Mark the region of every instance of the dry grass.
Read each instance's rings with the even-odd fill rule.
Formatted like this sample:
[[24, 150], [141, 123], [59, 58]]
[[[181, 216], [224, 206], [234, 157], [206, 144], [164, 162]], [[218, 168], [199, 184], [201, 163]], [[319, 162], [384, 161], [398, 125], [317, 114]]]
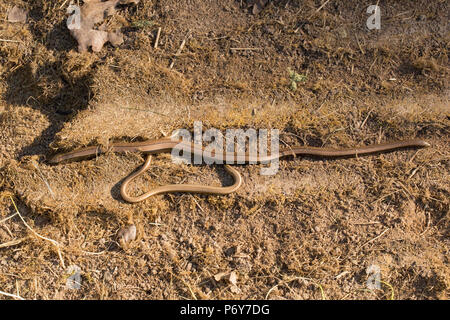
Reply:
[[[125, 8], [108, 23], [124, 26], [125, 42], [118, 48], [107, 46], [99, 53], [79, 53], [64, 23], [64, 0], [27, 2], [0, 0], [0, 19], [14, 3], [28, 8], [30, 17], [26, 26], [0, 21], [0, 47], [0, 295], [30, 299], [354, 299], [447, 299], [450, 281], [449, 250], [450, 148], [448, 33], [445, 29], [447, 6], [445, 2], [400, 1], [393, 4], [380, 2], [384, 14], [382, 30], [369, 32], [365, 30], [366, 8], [358, 1], [320, 3], [316, 1], [273, 1], [255, 17], [233, 0], [205, 4], [201, 1], [146, 1], [134, 8]], [[142, 155], [104, 155], [97, 159], [55, 166], [46, 165], [45, 158], [55, 152], [108, 141], [159, 138], [179, 128], [191, 129], [195, 120], [203, 121], [204, 128], [278, 128], [285, 145], [349, 146], [416, 137], [429, 141], [433, 147], [362, 158], [327, 161], [307, 158], [281, 162], [277, 176], [268, 177], [259, 175], [260, 166], [240, 166], [246, 184], [237, 192], [228, 196], [166, 194], [132, 205], [120, 201], [119, 182], [142, 163]], [[136, 192], [164, 183], [229, 183], [222, 167], [173, 165], [168, 155], [158, 155], [149, 174], [136, 182]], [[67, 275], [55, 245], [36, 236], [34, 232], [58, 242], [65, 266], [76, 265], [81, 268], [82, 289], [73, 291], [66, 287]], [[124, 249], [114, 241], [118, 229], [131, 221], [137, 226], [137, 239]], [[367, 290], [367, 266], [380, 266], [382, 285], [380, 290]], [[290, 88], [289, 69], [306, 76], [295, 91]], [[236, 285], [225, 279], [217, 281], [214, 275], [235, 272]], [[9, 197], [13, 194], [19, 213], [33, 231], [25, 227]], [[184, 49], [176, 54], [185, 38]]]

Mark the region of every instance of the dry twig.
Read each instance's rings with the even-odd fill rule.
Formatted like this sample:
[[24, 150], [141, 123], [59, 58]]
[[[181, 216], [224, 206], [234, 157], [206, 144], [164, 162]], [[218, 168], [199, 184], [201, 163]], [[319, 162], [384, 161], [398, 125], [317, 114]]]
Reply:
[[3, 295], [10, 297], [12, 297], [16, 299], [22, 300], [26, 300], [25, 299], [17, 295], [12, 294], [1, 291], [0, 290], [0, 294]]
[[10, 198], [15, 208], [16, 212], [19, 216], [22, 221], [27, 228], [31, 231], [38, 237], [44, 240], [51, 242], [57, 249], [58, 255], [60, 259], [62, 267], [65, 268], [64, 260], [63, 260], [60, 248], [60, 244], [56, 241], [52, 239], [47, 238], [43, 236], [42, 236], [33, 230], [26, 222], [20, 213], [14, 201], [12, 196], [10, 196]]

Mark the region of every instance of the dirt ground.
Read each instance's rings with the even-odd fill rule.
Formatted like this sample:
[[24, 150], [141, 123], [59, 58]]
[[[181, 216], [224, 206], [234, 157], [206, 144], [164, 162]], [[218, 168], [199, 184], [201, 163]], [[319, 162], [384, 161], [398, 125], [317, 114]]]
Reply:
[[[31, 299], [449, 299], [450, 278], [449, 256], [450, 134], [449, 46], [448, 1], [381, 1], [381, 30], [366, 28], [367, 7], [375, 3], [356, 0], [347, 1], [291, 0], [269, 1], [253, 13], [254, 1], [142, 0], [137, 5], [122, 5], [116, 14], [106, 19], [108, 28], [122, 28], [125, 42], [116, 48], [108, 44], [99, 52], [77, 53], [77, 44], [66, 27], [67, 0], [0, 0], [0, 291]], [[141, 154], [106, 154], [95, 159], [50, 166], [45, 159], [56, 153], [90, 145], [161, 138], [182, 127], [192, 131], [194, 121], [202, 121], [204, 128], [279, 129], [281, 145], [348, 147], [401, 139], [420, 138], [430, 142], [431, 148], [347, 159], [325, 160], [306, 157], [283, 161], [276, 176], [260, 176], [261, 165], [237, 166], [245, 182], [236, 193], [225, 196], [186, 194], [159, 195], [137, 204], [122, 202], [119, 191], [122, 180], [144, 162]], [[175, 183], [230, 184], [230, 180], [220, 166], [173, 164], [168, 154], [155, 156], [152, 169], [131, 188], [137, 194], [157, 185]], [[119, 228], [133, 221], [137, 228], [137, 239], [123, 248], [114, 239]], [[8, 23], [7, 12], [15, 4], [29, 11], [27, 23]], [[79, 266], [81, 288], [69, 288], [70, 266]], [[380, 287], [370, 289], [366, 283], [378, 278]], [[301, 76], [295, 87], [289, 70]], [[59, 248], [36, 234], [58, 242]], [[175, 55], [184, 39], [186, 44], [179, 55]], [[154, 47], [159, 27], [158, 48]], [[14, 201], [21, 215], [15, 215]]]

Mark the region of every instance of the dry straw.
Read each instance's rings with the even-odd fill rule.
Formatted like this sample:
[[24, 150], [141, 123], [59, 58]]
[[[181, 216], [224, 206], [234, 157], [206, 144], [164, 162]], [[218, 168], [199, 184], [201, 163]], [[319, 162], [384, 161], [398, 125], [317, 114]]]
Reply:
[[14, 201], [12, 196], [10, 196], [10, 198], [15, 208], [17, 214], [20, 218], [26, 227], [31, 231], [38, 237], [44, 240], [51, 242], [56, 247], [61, 264], [64, 269], [65, 269], [65, 267], [64, 260], [63, 260], [60, 248], [60, 244], [56, 241], [43, 236], [34, 231], [26, 222], [20, 213]]

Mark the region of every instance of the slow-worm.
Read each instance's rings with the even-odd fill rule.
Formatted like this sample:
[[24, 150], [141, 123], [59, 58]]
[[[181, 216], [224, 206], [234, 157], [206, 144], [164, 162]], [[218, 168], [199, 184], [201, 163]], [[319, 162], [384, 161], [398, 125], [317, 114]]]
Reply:
[[[163, 193], [178, 192], [203, 193], [214, 194], [228, 194], [237, 190], [242, 185], [242, 178], [238, 171], [230, 166], [230, 164], [253, 163], [266, 163], [272, 160], [284, 158], [290, 156], [302, 155], [320, 157], [345, 157], [363, 155], [392, 151], [405, 148], [412, 148], [427, 147], [431, 145], [425, 141], [418, 139], [399, 141], [389, 143], [372, 145], [353, 148], [341, 149], [323, 148], [303, 146], [296, 146], [280, 150], [277, 154], [262, 156], [254, 156], [247, 153], [240, 155], [236, 153], [228, 153], [224, 152], [220, 158], [227, 163], [224, 166], [227, 172], [231, 174], [234, 180], [233, 185], [225, 187], [214, 187], [202, 185], [180, 184], [167, 185], [158, 187], [142, 195], [136, 197], [130, 196], [127, 192], [127, 187], [129, 183], [149, 169], [151, 161], [151, 155], [166, 152], [170, 152], [176, 147], [188, 151], [193, 155], [199, 154], [204, 157], [204, 150], [201, 146], [179, 140], [172, 140], [170, 137], [156, 140], [149, 140], [141, 142], [127, 143], [114, 143], [108, 148], [103, 148], [100, 146], [92, 146], [57, 155], [49, 160], [50, 163], [55, 164], [65, 161], [74, 161], [87, 158], [108, 152], [141, 152], [148, 155], [144, 165], [137, 171], [126, 178], [121, 186], [121, 195], [125, 201], [132, 202], [139, 202], [144, 200], [151, 196]], [[231, 155], [232, 161], [229, 160]]]

